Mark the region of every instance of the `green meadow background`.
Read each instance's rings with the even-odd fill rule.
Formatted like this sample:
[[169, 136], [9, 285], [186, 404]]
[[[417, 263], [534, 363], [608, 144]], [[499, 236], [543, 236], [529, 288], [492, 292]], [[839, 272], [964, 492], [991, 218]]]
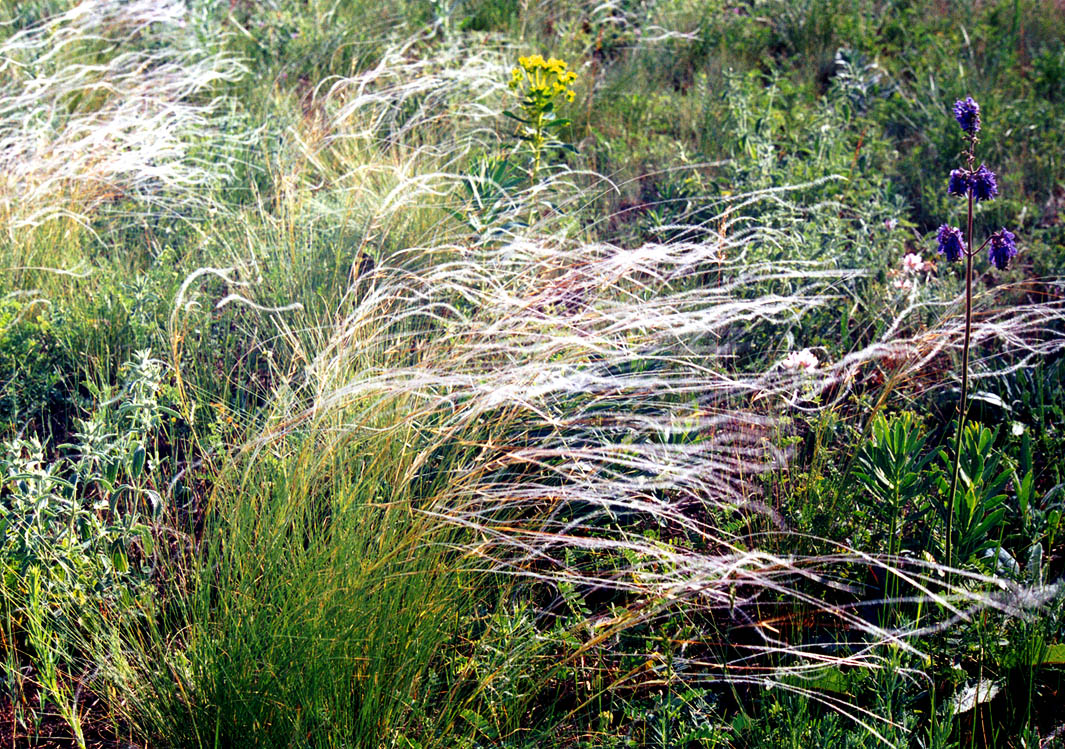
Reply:
[[[14, 747], [1050, 747], [1065, 742], [1065, 359], [1065, 6], [1058, 0], [735, 0], [271, 0], [0, 1], [0, 738]], [[975, 256], [970, 392], [957, 503], [948, 501], [961, 387], [964, 271], [935, 253], [937, 227], [965, 224], [965, 203], [945, 190], [966, 144], [950, 106], [969, 95], [982, 107], [977, 159], [997, 172], [1000, 196], [976, 207], [975, 242], [1005, 226], [1017, 235], [1020, 254], [1005, 272]], [[575, 75], [573, 102], [557, 95], [532, 118], [511, 71], [529, 54], [562, 60]]]

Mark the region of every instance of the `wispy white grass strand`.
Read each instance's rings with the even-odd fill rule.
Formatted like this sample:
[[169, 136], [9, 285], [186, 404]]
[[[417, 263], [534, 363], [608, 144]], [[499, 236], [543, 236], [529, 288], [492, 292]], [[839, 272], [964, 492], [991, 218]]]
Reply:
[[198, 46], [184, 29], [187, 11], [183, 3], [90, 0], [43, 24], [21, 31], [0, 43], [0, 217], [8, 234], [64, 216], [82, 222], [99, 206], [126, 199], [142, 206], [140, 210], [173, 212], [209, 202], [212, 189], [230, 167], [215, 148], [225, 139], [214, 126], [220, 102], [209, 97], [213, 86], [238, 79], [244, 72], [239, 62]]
[[[449, 241], [397, 251], [366, 273], [353, 273], [352, 286], [318, 350], [308, 352], [301, 410], [283, 413], [279, 426], [254, 442], [259, 447], [289, 430], [327, 422], [356, 439], [373, 439], [382, 429], [372, 415], [394, 406], [405, 415], [392, 429], [426, 434], [430, 446], [412, 468], [412, 481], [440, 445], [463, 439], [472, 451], [469, 475], [450, 475], [436, 502], [417, 511], [472, 531], [465, 554], [500, 572], [617, 591], [650, 604], [642, 617], [667, 608], [711, 612], [754, 633], [742, 656], [730, 664], [692, 661], [684, 679], [738, 679], [769, 686], [828, 664], [880, 668], [886, 645], [915, 651], [914, 635], [966, 618], [975, 607], [1025, 617], [1059, 591], [958, 571], [947, 577], [941, 564], [865, 553], [824, 538], [838, 554], [785, 554], [771, 541], [787, 528], [766, 500], [758, 477], [786, 466], [786, 416], [830, 407], [850, 389], [864, 383], [869, 367], [890, 362], [910, 377], [961, 344], [960, 322], [949, 305], [930, 328], [922, 304], [907, 307], [867, 346], [804, 373], [766, 363], [766, 352], [742, 352], [739, 344], [753, 339], [779, 345], [779, 334], [853, 288], [867, 273], [836, 257], [833, 264], [761, 259], [766, 249], [795, 247], [798, 222], [815, 220], [825, 206], [800, 204], [800, 186], [752, 192], [723, 202], [717, 219], [693, 225], [689, 241], [646, 243], [630, 248], [551, 231], [566, 217], [548, 215], [528, 228], [500, 236], [469, 236], [456, 226]], [[470, 88], [499, 73], [499, 62], [410, 62], [402, 49], [368, 75], [334, 83], [327, 97], [341, 104], [322, 143], [323, 155], [348, 139], [394, 155], [394, 181], [377, 206], [382, 218], [411, 208], [411, 196], [430, 202], [449, 195], [462, 176], [439, 167], [454, 155], [420, 145], [433, 142], [432, 130], [447, 122], [449, 143], [460, 150], [481, 136], [486, 119]], [[989, 377], [1061, 350], [1065, 309], [1057, 302], [998, 307], [989, 294], [986, 313], [975, 323], [974, 340], [998, 353], [984, 362]], [[849, 591], [844, 571], [855, 566], [888, 569], [945, 613], [910, 630], [891, 630], [866, 612], [875, 602], [835, 603], [810, 591]], [[847, 633], [834, 643], [788, 642], [766, 614], [797, 603]], [[720, 521], [736, 513], [769, 516], [779, 529], [774, 537], [727, 532]], [[646, 538], [644, 526], [670, 528], [670, 544]], [[875, 729], [868, 714], [847, 705], [835, 706]]]

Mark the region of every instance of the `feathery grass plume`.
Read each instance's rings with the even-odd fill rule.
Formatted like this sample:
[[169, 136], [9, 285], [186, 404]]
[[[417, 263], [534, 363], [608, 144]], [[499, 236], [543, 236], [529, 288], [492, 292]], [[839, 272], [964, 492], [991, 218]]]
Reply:
[[[728, 365], [728, 352], [717, 343], [733, 328], [779, 323], [824, 301], [824, 297], [745, 293], [761, 284], [791, 277], [788, 267], [739, 264], [725, 268], [737, 275], [719, 287], [696, 293], [684, 289], [684, 278], [717, 266], [717, 247], [662, 245], [627, 251], [599, 244], [562, 246], [546, 239], [520, 241], [412, 273], [383, 267], [362, 282], [368, 289], [310, 368], [318, 390], [308, 414], [340, 413], [352, 439], [366, 438], [366, 417], [383, 409], [403, 413], [438, 446], [454, 440], [474, 448], [468, 467], [440, 479], [440, 494], [417, 511], [471, 531], [461, 548], [491, 569], [552, 582], [616, 591], [636, 607], [614, 618], [598, 612], [595, 628], [607, 633], [675, 611], [704, 611], [757, 635], [742, 655], [723, 660], [695, 659], [679, 677], [696, 682], [726, 678], [769, 686], [829, 664], [878, 668], [884, 663], [880, 644], [907, 647], [915, 632], [890, 631], [862, 615], [870, 604], [827, 604], [810, 587], [835, 586], [849, 565], [881, 564], [945, 612], [939, 627], [982, 606], [1031, 615], [1029, 593], [1019, 586], [1000, 599], [989, 595], [1002, 581], [973, 575], [944, 588], [940, 565], [867, 555], [850, 548], [833, 555], [799, 556], [778, 552], [774, 534], [738, 538], [717, 525], [732, 510], [772, 516], [753, 480], [781, 466], [787, 454], [775, 447], [779, 402], [810, 409], [805, 389], [845, 383], [864, 362], [902, 356], [915, 373], [944, 346], [959, 346], [959, 330], [934, 331], [912, 339], [894, 336], [813, 373], [738, 371]], [[976, 326], [979, 340], [1007, 333], [1012, 353], [1034, 355], [1062, 347], [1061, 337], [1038, 338], [1046, 323], [1061, 323], [1063, 310], [1047, 306], [1005, 312]], [[789, 601], [837, 622], [851, 633], [840, 656], [775, 633], [771, 611], [787, 611]], [[644, 537], [645, 525], [676, 530], [668, 545]], [[430, 470], [433, 452], [427, 449], [411, 480]], [[481, 424], [493, 424], [490, 440], [477, 437]], [[856, 706], [834, 706], [867, 722]], [[1049, 590], [1032, 594], [1041, 602], [1055, 593]]]
[[453, 46], [442, 47], [430, 58], [417, 57], [410, 48], [419, 40], [415, 38], [386, 49], [375, 67], [352, 76], [323, 82], [316, 88], [329, 112], [329, 143], [363, 138], [383, 148], [391, 147], [402, 154], [409, 154], [411, 148], [424, 145], [442, 154], [453, 156], [458, 143], [466, 143], [472, 135], [489, 133], [498, 119], [498, 104], [508, 88], [500, 79], [507, 67], [502, 53], [486, 50], [473, 51]]
[[210, 98], [213, 87], [243, 75], [241, 64], [201, 45], [187, 25], [188, 10], [183, 2], [86, 0], [59, 16], [8, 37], [0, 45], [0, 228], [10, 239], [57, 218], [84, 224], [98, 207], [116, 205], [139, 212], [176, 214], [179, 208], [204, 207], [229, 166], [203, 145], [208, 141], [220, 147], [227, 139], [215, 128], [219, 102]]
[[[506, 241], [466, 237], [444, 224], [417, 234], [431, 242], [395, 246], [371, 270], [352, 274], [352, 286], [332, 322], [310, 321], [321, 336], [300, 354], [309, 363], [301, 389], [287, 394], [266, 434], [248, 446], [262, 460], [288, 436], [328, 425], [334, 440], [367, 449], [401, 440], [411, 451], [398, 483], [431, 487], [410, 509], [418, 516], [468, 531], [443, 542], [457, 549], [450, 562], [552, 582], [615, 590], [630, 604], [623, 614], [594, 613], [593, 631], [611, 633], [670, 611], [707, 612], [754, 635], [739, 654], [690, 658], [674, 677], [694, 682], [723, 679], [805, 691], [787, 679], [806, 676], [828, 663], [879, 669], [887, 660], [881, 645], [912, 647], [912, 636], [970, 615], [979, 606], [1027, 616], [1054, 590], [1001, 589], [1002, 580], [959, 572], [954, 585], [944, 585], [942, 564], [869, 554], [835, 543], [839, 553], [801, 556], [779, 552], [781, 528], [761, 536], [726, 532], [720, 521], [738, 510], [781, 522], [763, 502], [757, 478], [786, 464], [787, 452], [778, 446], [782, 414], [830, 408], [809, 395], [851, 388], [871, 361], [892, 360], [903, 377], [915, 377], [945, 351], [961, 346], [962, 330], [950, 316], [929, 330], [919, 322], [936, 304], [916, 301], [898, 313], [877, 342], [803, 373], [771, 366], [773, 360], [740, 358], [734, 347], [739, 337], [784, 328], [830, 300], [865, 272], [794, 261], [753, 261], [754, 247], [784, 247], [794, 240], [787, 224], [804, 211], [813, 219], [825, 208], [796, 205], [794, 187], [738, 195], [702, 224], [686, 227], [689, 241], [642, 244], [631, 249], [550, 234], [551, 218]], [[448, 199], [460, 175], [448, 170], [485, 132], [491, 109], [473, 104], [479, 76], [506, 69], [501, 63], [410, 62], [397, 55], [386, 66], [335, 84], [327, 99], [342, 103], [313, 156], [341, 192], [366, 189], [378, 232]], [[997, 341], [996, 358], [985, 361], [986, 375], [1023, 365], [1064, 345], [1055, 331], [1065, 314], [1055, 303], [1000, 308], [989, 291], [971, 332], [974, 344]], [[944, 614], [909, 631], [889, 630], [862, 614], [870, 602], [833, 605], [811, 591], [838, 588], [849, 565], [883, 565]], [[786, 611], [788, 601], [841, 624], [848, 635], [834, 651], [787, 639], [766, 612]], [[841, 702], [831, 705], [878, 731], [880, 717]], [[670, 545], [647, 539], [640, 524], [672, 529]], [[440, 452], [460, 444], [463, 456], [440, 467]], [[383, 187], [374, 187], [370, 175], [388, 173]], [[726, 221], [734, 231], [709, 231]]]
[[[802, 203], [803, 185], [753, 191], [722, 202], [718, 213], [683, 227], [683, 241], [649, 242], [628, 248], [565, 230], [565, 194], [555, 213], [504, 238], [471, 235], [444, 210], [460, 188], [462, 159], [481, 143], [493, 143], [493, 100], [477, 91], [504, 92], [505, 58], [445, 57], [420, 62], [399, 48], [385, 65], [333, 84], [322, 103], [332, 115], [307, 143], [306, 183], [292, 186], [293, 221], [326, 208], [365, 226], [365, 240], [352, 245], [350, 287], [326, 314], [294, 309], [275, 317], [279, 339], [299, 338], [289, 386], [278, 391], [262, 435], [249, 440], [215, 499], [238, 511], [221, 517], [199, 590], [178, 619], [189, 626], [180, 639], [156, 632], [149, 655], [129, 647], [112, 665], [146, 675], [171, 709], [195, 715], [193, 728], [175, 726], [146, 688], [131, 703], [162, 731], [209, 737], [212, 699], [236, 716], [251, 706], [255, 724], [296, 732], [324, 714], [327, 723], [355, 705], [366, 730], [403, 725], [402, 709], [370, 722], [370, 710], [385, 700], [368, 666], [313, 671], [330, 709], [311, 714], [311, 687], [289, 676], [292, 662], [373, 663], [373, 636], [387, 653], [389, 627], [430, 625], [404, 618], [410, 602], [423, 594], [433, 614], [456, 602], [450, 575], [493, 573], [612, 592], [619, 606], [589, 613], [577, 656], [625, 629], [679, 611], [745, 637], [719, 652], [709, 629], [699, 632], [701, 652], [683, 656], [670, 674], [654, 668], [648, 678], [770, 686], [814, 695], [879, 733], [885, 717], [801, 685], [825, 664], [878, 669], [889, 663], [894, 648], [916, 650], [913, 637], [989, 609], [1028, 617], [1058, 588], [1031, 588], [959, 570], [947, 584], [943, 564], [887, 554], [871, 555], [834, 540], [821, 540], [825, 553], [787, 553], [785, 521], [766, 502], [758, 479], [787, 465], [784, 416], [828, 408], [864, 377], [867, 364], [891, 360], [902, 376], [915, 378], [944, 351], [961, 346], [962, 328], [949, 316], [928, 330], [921, 322], [936, 304], [914, 300], [867, 347], [799, 371], [776, 366], [784, 352], [743, 352], [738, 343], [754, 335], [771, 342], [868, 274], [866, 270], [779, 258], [799, 251], [795, 226], [839, 212], [831, 205]], [[1063, 347], [1060, 304], [995, 305], [997, 289], [971, 327], [974, 342], [1000, 341], [984, 370], [989, 376]], [[877, 565], [891, 572], [933, 613], [906, 631], [882, 626], [848, 580], [847, 569]], [[330, 612], [353, 634], [365, 618], [374, 634], [367, 639], [326, 638], [321, 646], [259, 614], [261, 593], [286, 599], [301, 612]], [[794, 638], [777, 619], [799, 608], [843, 632], [829, 647]], [[222, 677], [246, 664], [278, 677], [234, 700]], [[256, 617], [257, 650], [241, 642], [241, 616]], [[249, 285], [241, 295], [265, 310], [281, 308]], [[421, 685], [423, 660], [404, 663], [407, 684]], [[212, 610], [212, 590], [232, 594], [233, 606]], [[335, 560], [343, 560], [342, 584], [324, 584]], [[368, 543], [358, 533], [383, 529], [388, 542]], [[382, 248], [372, 265], [357, 257], [371, 244]], [[315, 632], [328, 632], [334, 620], [312, 616]], [[287, 553], [300, 558], [299, 571], [283, 573]], [[447, 635], [431, 627], [424, 642], [440, 643]], [[737, 515], [749, 521], [747, 531], [726, 526]], [[429, 570], [418, 566], [424, 549], [433, 552]], [[537, 197], [526, 190], [510, 197], [520, 203]], [[661, 529], [667, 539], [648, 538], [645, 528]]]

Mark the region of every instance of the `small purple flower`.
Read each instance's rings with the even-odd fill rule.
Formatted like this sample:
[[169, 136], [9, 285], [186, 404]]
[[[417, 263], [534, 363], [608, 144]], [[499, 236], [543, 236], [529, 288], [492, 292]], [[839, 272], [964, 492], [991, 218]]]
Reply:
[[989, 255], [989, 260], [993, 265], [1000, 270], [1005, 270], [1010, 260], [1017, 255], [1018, 251], [1015, 243], [1015, 235], [1004, 228], [991, 236], [990, 240]]
[[982, 163], [979, 168], [973, 173], [970, 179], [970, 184], [974, 197], [978, 202], [994, 198], [998, 193], [997, 183], [995, 174]]
[[948, 184], [948, 194], [958, 196], [962, 196], [966, 195], [969, 189], [971, 182], [970, 174], [967, 170], [959, 169], [955, 169], [950, 172]]
[[960, 229], [945, 224], [939, 227], [937, 235], [938, 247], [938, 252], [946, 257], [948, 261], [956, 261], [960, 259], [963, 253], [964, 247], [963, 236]]
[[979, 106], [975, 100], [970, 96], [963, 100], [957, 100], [953, 106], [954, 116], [962, 130], [970, 134], [974, 134], [980, 131], [980, 123]]

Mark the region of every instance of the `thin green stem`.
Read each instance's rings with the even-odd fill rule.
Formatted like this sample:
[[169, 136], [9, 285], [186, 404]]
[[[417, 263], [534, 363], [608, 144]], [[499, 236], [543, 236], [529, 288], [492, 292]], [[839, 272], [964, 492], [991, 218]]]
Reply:
[[[541, 158], [544, 140], [543, 136], [544, 116], [543, 108], [539, 106], [536, 116], [532, 143], [533, 151], [533, 162], [531, 172], [530, 184], [534, 188], [536, 186], [541, 163]], [[534, 201], [530, 207], [530, 217], [529, 222], [530, 226], [535, 222], [536, 214], [536, 206]]]
[[537, 180], [541, 162], [541, 156], [543, 141], [543, 111], [538, 111], [536, 118], [533, 146], [534, 154], [534, 159], [532, 168], [531, 181], [535, 186]]
[[952, 548], [953, 526], [957, 486], [960, 468], [960, 456], [967, 411], [969, 360], [969, 352], [971, 333], [972, 309], [972, 279], [973, 257], [972, 239], [973, 235], [973, 196], [970, 189], [968, 203], [966, 269], [965, 312], [965, 324], [962, 357], [962, 386], [958, 409], [958, 420], [955, 444], [955, 451], [946, 523], [946, 562], [948, 567], [953, 567]]
[[895, 623], [896, 605], [895, 601], [898, 593], [898, 580], [895, 574], [897, 549], [898, 517], [900, 509], [900, 494], [898, 490], [898, 482], [896, 479], [888, 541], [888, 555], [890, 570], [885, 567], [885, 596], [888, 602], [886, 607], [887, 615], [887, 626], [893, 627]]

